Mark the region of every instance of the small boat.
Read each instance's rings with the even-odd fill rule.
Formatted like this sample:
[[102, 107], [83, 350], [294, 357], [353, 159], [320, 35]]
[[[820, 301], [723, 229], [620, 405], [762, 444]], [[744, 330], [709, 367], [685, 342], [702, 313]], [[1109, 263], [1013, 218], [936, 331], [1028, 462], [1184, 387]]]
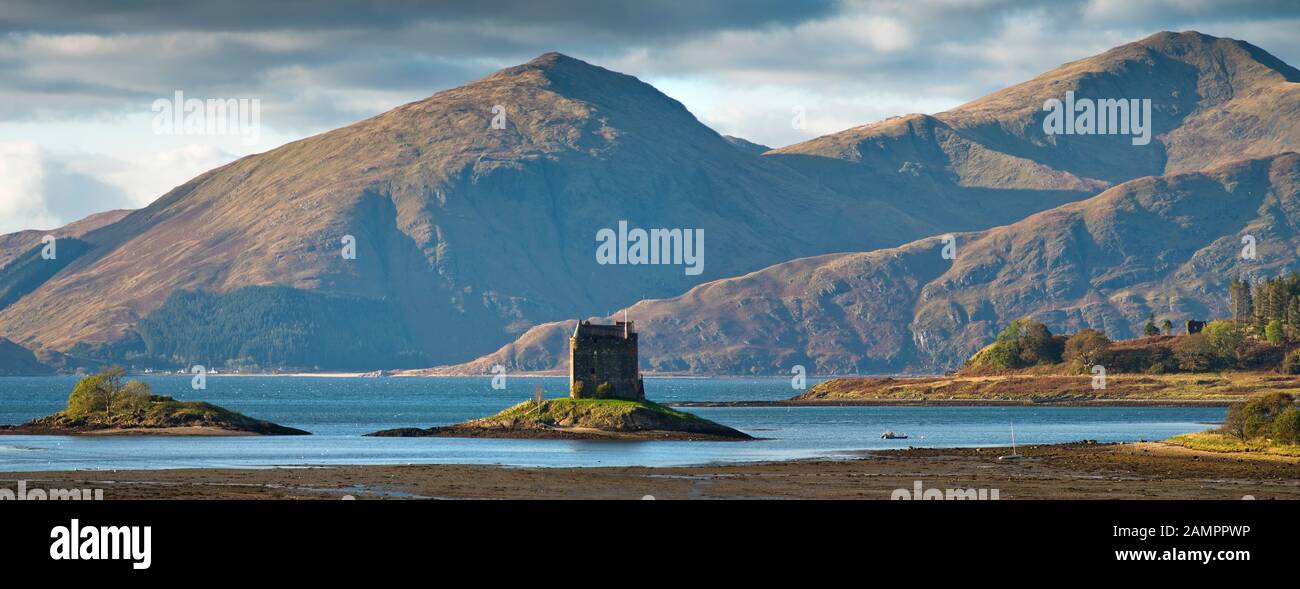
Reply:
[[1010, 462], [1011, 461], [1017, 461], [1023, 459], [1023, 455], [1019, 454], [1016, 450], [1016, 446], [1014, 428], [1013, 422], [1011, 425], [1011, 435], [1012, 451], [1009, 455], [999, 456], [997, 460]]
[[904, 433], [900, 433], [891, 431], [886, 431], [881, 434], [881, 439], [907, 439], [908, 435]]

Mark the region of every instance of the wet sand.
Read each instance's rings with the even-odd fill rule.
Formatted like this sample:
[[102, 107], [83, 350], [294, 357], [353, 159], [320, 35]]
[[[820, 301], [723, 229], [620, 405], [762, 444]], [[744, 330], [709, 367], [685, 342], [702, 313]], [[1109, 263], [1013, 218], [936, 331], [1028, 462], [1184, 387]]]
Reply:
[[640, 499], [648, 494], [660, 499], [889, 499], [895, 489], [912, 489], [918, 479], [925, 488], [998, 489], [1001, 499], [1237, 499], [1249, 494], [1259, 499], [1300, 499], [1300, 458], [1208, 453], [1160, 443], [1104, 445], [1078, 444], [1020, 447], [1025, 460], [1002, 464], [995, 459], [1007, 449], [922, 449], [870, 452], [857, 459], [662, 468], [628, 467], [584, 468], [519, 468], [465, 465], [343, 466], [259, 469], [206, 469], [0, 473], [0, 488], [15, 489], [17, 480], [26, 480], [28, 488], [103, 488], [105, 499], [338, 499], [348, 494], [358, 499], [413, 498], [494, 499]]

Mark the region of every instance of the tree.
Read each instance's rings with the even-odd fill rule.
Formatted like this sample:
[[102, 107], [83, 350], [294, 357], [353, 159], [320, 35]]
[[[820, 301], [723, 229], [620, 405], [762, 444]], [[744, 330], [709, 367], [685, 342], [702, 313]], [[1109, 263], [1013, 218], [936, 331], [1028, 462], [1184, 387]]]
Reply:
[[125, 373], [124, 369], [115, 366], [106, 369], [97, 374], [80, 379], [69, 397], [66, 411], [71, 417], [109, 410], [113, 394], [122, 387], [121, 381]]
[[1252, 306], [1252, 296], [1249, 283], [1244, 280], [1233, 279], [1230, 284], [1230, 291], [1231, 305], [1234, 321], [1245, 321], [1252, 317], [1253, 313]]
[[1152, 337], [1160, 334], [1155, 322], [1155, 318], [1154, 314], [1150, 314], [1143, 330], [1145, 336]]
[[1277, 319], [1272, 319], [1267, 325], [1265, 331], [1265, 339], [1271, 344], [1276, 345], [1280, 345], [1284, 343], [1283, 326], [1281, 321]]
[[1024, 318], [1013, 321], [997, 335], [993, 343], [978, 352], [966, 363], [969, 368], [991, 368], [997, 370], [1015, 369], [1038, 364], [1053, 364], [1060, 361], [1063, 342], [1058, 338], [1054, 337], [1045, 325], [1029, 318]]
[[1295, 444], [1300, 443], [1300, 410], [1293, 406], [1284, 410], [1277, 417], [1274, 424], [1273, 441], [1284, 444]]
[[153, 398], [149, 385], [143, 382], [134, 380], [123, 383], [125, 371], [119, 367], [111, 367], [97, 374], [80, 379], [69, 397], [68, 406], [64, 413], [71, 417], [82, 417], [92, 414], [101, 413], [108, 414], [115, 422], [143, 416], [150, 406]]
[[1281, 372], [1285, 374], [1300, 374], [1300, 349], [1293, 349], [1284, 356], [1283, 362], [1281, 368]]
[[1223, 424], [1219, 428], [1220, 432], [1239, 439], [1245, 439], [1244, 426], [1243, 402], [1237, 402], [1230, 405]]
[[1084, 368], [1089, 368], [1097, 363], [1109, 349], [1111, 342], [1102, 332], [1089, 328], [1085, 328], [1071, 336], [1066, 342], [1063, 357], [1065, 361], [1077, 364]]
[[149, 407], [152, 394], [149, 384], [136, 380], [128, 381], [125, 386], [113, 393], [109, 403], [109, 412], [118, 416], [141, 417]]
[[1023, 319], [1018, 322], [1017, 329], [1019, 356], [1019, 365], [1028, 366], [1042, 364], [1054, 364], [1061, 360], [1061, 348], [1046, 326], [1040, 322], [1029, 319]]
[[1210, 322], [1204, 329], [1206, 340], [1211, 350], [1224, 365], [1235, 366], [1239, 357], [1239, 350], [1245, 339], [1245, 335], [1238, 324], [1228, 321], [1219, 320]]
[[1173, 331], [1173, 325], [1170, 319], [1166, 319], [1162, 321], [1161, 326], [1164, 335], [1171, 336]]
[[1197, 333], [1182, 337], [1174, 347], [1175, 360], [1181, 370], [1192, 372], [1204, 372], [1213, 369], [1216, 365], [1218, 360], [1210, 346], [1204, 333]]
[[1273, 433], [1276, 419], [1287, 410], [1295, 408], [1295, 398], [1290, 394], [1282, 392], [1273, 392], [1247, 400], [1241, 409], [1242, 417], [1242, 423], [1241, 430], [1245, 439], [1267, 436]]

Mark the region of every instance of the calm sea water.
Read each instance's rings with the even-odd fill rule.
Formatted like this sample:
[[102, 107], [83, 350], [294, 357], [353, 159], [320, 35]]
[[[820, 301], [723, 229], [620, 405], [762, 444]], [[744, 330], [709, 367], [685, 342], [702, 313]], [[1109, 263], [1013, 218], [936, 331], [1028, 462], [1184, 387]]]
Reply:
[[[753, 442], [602, 441], [364, 438], [362, 434], [388, 428], [444, 425], [490, 414], [531, 397], [534, 384], [541, 383], [548, 396], [564, 396], [565, 378], [509, 378], [506, 390], [492, 390], [489, 378], [353, 378], [218, 376], [209, 376], [206, 391], [193, 391], [186, 376], [143, 377], [159, 393], [182, 399], [205, 400], [252, 416], [313, 432], [312, 436], [276, 437], [108, 437], [0, 436], [0, 471], [39, 470], [278, 466], [282, 465], [463, 463], [526, 466], [656, 466], [848, 456], [862, 450], [907, 447], [1008, 446], [1012, 422], [1020, 444], [1056, 443], [1090, 439], [1106, 442], [1161, 439], [1180, 433], [1200, 430], [1223, 419], [1222, 408], [926, 407], [712, 407], [687, 410], [765, 439]], [[658, 402], [772, 400], [792, 397], [788, 378], [765, 379], [646, 379], [647, 396]], [[72, 377], [8, 378], [0, 378], [0, 423], [14, 424], [61, 410], [76, 379]], [[882, 440], [879, 436], [885, 429], [908, 433], [910, 440]]]

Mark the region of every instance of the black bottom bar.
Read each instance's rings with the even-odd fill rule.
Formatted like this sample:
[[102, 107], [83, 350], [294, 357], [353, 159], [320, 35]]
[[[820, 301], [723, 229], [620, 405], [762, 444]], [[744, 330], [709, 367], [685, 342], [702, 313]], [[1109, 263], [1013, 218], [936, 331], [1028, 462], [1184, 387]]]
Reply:
[[[927, 577], [940, 571], [974, 579], [1005, 578], [1003, 566], [1068, 567], [1072, 578], [1142, 571], [1178, 575], [1289, 565], [1293, 560], [1299, 509], [1294, 503], [1267, 501], [1182, 502], [892, 501], [866, 502], [681, 502], [659, 501], [607, 502], [246, 502], [236, 501], [120, 502], [0, 501], [5, 527], [4, 572], [134, 578], [190, 578], [205, 571], [258, 571], [301, 579], [328, 578], [340, 569], [433, 574], [448, 580], [458, 575], [510, 576], [592, 574], [601, 569], [671, 577], [679, 561], [747, 577], [785, 569], [821, 574], [840, 570], [861, 575], [863, 566], [921, 567]], [[131, 560], [53, 560], [51, 531], [61, 526], [70, 532], [73, 518], [80, 528], [110, 526], [150, 526], [149, 568], [135, 571]]]

